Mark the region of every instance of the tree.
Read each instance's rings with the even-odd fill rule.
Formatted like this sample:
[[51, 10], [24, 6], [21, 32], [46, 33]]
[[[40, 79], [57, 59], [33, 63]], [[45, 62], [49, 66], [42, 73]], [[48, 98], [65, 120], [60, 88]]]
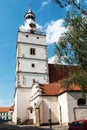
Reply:
[[82, 15], [79, 15], [76, 10], [76, 12], [75, 14], [73, 13], [67, 13], [67, 15], [65, 19], [65, 23], [64, 24], [66, 28], [66, 30], [61, 36], [58, 42], [56, 43], [55, 44], [55, 54], [57, 55], [57, 59], [58, 63], [62, 63], [66, 64], [70, 66], [78, 66], [79, 70], [78, 68], [79, 71], [76, 72], [76, 71], [71, 74], [68, 79], [64, 79], [62, 82], [62, 86], [68, 89], [69, 89], [71, 84], [74, 84], [79, 85], [83, 93], [83, 96], [85, 96], [85, 90], [87, 90], [87, 17]]
[[74, 9], [78, 11], [78, 13], [82, 14], [87, 15], [87, 9], [86, 0], [52, 0], [53, 2], [57, 4], [60, 8], [63, 8], [69, 6], [73, 7]]
[[55, 52], [59, 60], [58, 62], [62, 63], [61, 62], [61, 61], [67, 64], [72, 65], [77, 65], [77, 64], [87, 72], [87, 66], [86, 68], [87, 64], [87, 19], [86, 17], [76, 16], [76, 17], [74, 16], [72, 17], [68, 15], [66, 19], [65, 18], [66, 22], [66, 32], [63, 33], [59, 40], [57, 44], [55, 44]]

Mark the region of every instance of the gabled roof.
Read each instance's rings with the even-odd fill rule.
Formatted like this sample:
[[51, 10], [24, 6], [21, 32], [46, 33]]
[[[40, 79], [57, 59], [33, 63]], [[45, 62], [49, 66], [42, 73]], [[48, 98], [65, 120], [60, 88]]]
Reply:
[[73, 85], [71, 86], [69, 90], [67, 90], [61, 87], [61, 83], [55, 82], [56, 83], [49, 84], [45, 84], [41, 85], [42, 93], [42, 95], [58, 95], [66, 91], [80, 91], [81, 90], [79, 86]]
[[10, 107], [0, 107], [0, 112], [7, 112], [15, 110], [14, 109], [14, 105]]
[[14, 110], [14, 106], [13, 104], [10, 108], [9, 106], [9, 110], [12, 111]]

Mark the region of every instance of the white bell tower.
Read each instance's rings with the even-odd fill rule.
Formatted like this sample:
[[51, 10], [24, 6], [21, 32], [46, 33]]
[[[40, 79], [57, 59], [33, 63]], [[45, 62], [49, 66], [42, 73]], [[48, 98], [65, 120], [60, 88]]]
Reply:
[[35, 16], [30, 8], [27, 14], [26, 12], [25, 19], [25, 25], [20, 27], [20, 29], [18, 33], [17, 49], [17, 53], [16, 70], [16, 87], [20, 86], [21, 87], [30, 87], [32, 86], [33, 80], [39, 81], [41, 83], [49, 83], [48, 72], [48, 66], [47, 53], [46, 36], [45, 34], [41, 33], [37, 26], [35, 22]]
[[30, 104], [31, 93], [33, 81], [37, 81], [43, 84], [47, 84], [49, 83], [48, 68], [47, 48], [46, 41], [46, 35], [40, 31], [40, 30], [37, 25], [35, 21], [35, 15], [30, 8], [29, 10], [25, 15], [25, 21], [24, 25], [23, 25], [19, 28], [17, 40], [16, 51], [16, 84], [15, 99], [14, 97], [15, 102], [13, 118], [13, 120], [16, 124], [20, 119], [20, 122], [23, 122], [26, 118], [26, 110], [27, 108]]
[[31, 30], [29, 31], [33, 33], [36, 29], [35, 17], [35, 13], [34, 15], [31, 9], [29, 9], [28, 13], [25, 14], [25, 26], [29, 27], [27, 29]]

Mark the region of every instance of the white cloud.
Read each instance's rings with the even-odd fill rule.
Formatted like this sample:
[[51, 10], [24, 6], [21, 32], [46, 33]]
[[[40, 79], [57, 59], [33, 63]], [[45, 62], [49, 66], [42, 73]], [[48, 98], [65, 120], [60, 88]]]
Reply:
[[52, 64], [56, 64], [55, 63], [56, 56], [55, 55], [53, 56], [48, 59], [48, 63]]
[[[46, 40], [47, 44], [51, 44], [57, 42], [59, 39], [60, 36], [62, 36], [60, 35], [66, 31], [64, 25], [63, 27], [64, 19], [58, 19], [60, 20], [52, 21], [44, 26], [46, 34]], [[57, 58], [55, 54], [54, 56], [53, 56], [48, 59], [48, 63], [52, 64], [56, 64], [54, 63], [59, 64], [61, 63], [58, 63], [58, 58], [57, 60], [58, 56]]]
[[28, 19], [26, 23], [26, 20], [23, 26], [22, 24], [19, 28], [21, 31], [25, 32], [27, 30], [28, 31], [32, 28], [28, 25], [31, 23], [34, 23], [36, 26], [35, 30], [38, 32], [39, 32], [44, 29], [43, 28], [43, 27], [32, 20], [30, 18], [29, 21]]
[[46, 0], [42, 2], [41, 7], [41, 8], [47, 5], [52, 1], [50, 0]]
[[51, 21], [48, 25], [47, 23], [46, 29], [46, 33], [47, 37], [46, 40], [48, 44], [56, 42], [60, 39], [59, 38], [64, 31], [65, 31], [65, 27], [63, 26], [64, 20], [65, 19], [60, 19], [56, 21]]
[[79, 1], [81, 0], [77, 0], [77, 3], [81, 2]]
[[57, 56], [55, 55], [53, 56], [48, 59], [48, 63], [51, 64], [62, 64], [60, 63], [64, 64], [64, 62], [60, 61], [62, 62], [57, 62], [59, 61]]
[[36, 23], [36, 28], [39, 32], [40, 31], [42, 30], [43, 32], [43, 26], [40, 25]]
[[60, 59], [55, 55], [53, 56], [48, 59], [48, 63], [51, 64], [60, 64], [67, 65], [67, 63], [65, 63], [64, 58], [65, 57], [61, 57], [61, 59]]

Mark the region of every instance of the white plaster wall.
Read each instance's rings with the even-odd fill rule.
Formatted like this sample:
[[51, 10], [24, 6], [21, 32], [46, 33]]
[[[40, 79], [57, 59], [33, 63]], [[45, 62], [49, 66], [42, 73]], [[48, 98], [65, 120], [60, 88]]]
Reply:
[[[28, 33], [19, 32], [18, 35], [18, 42], [32, 43], [37, 44], [46, 45], [46, 36], [45, 35], [41, 35]], [[28, 35], [28, 37], [25, 36]], [[38, 36], [39, 38], [40, 39], [37, 38]]]
[[67, 93], [66, 92], [64, 93], [59, 96], [58, 97], [58, 105], [59, 105], [61, 109], [59, 117], [60, 116], [62, 116], [58, 118], [61, 119], [61, 123], [63, 124], [67, 124], [68, 120], [69, 122], [68, 115], [68, 106], [67, 97]]
[[15, 87], [19, 86], [18, 85], [18, 73], [15, 78]]
[[83, 120], [81, 119], [87, 120], [87, 106], [80, 106], [74, 109], [74, 111], [75, 119], [78, 120]]
[[18, 53], [18, 48], [16, 44], [16, 59], [17, 61]]
[[[77, 110], [79, 114], [78, 120], [79, 119], [83, 118], [83, 115], [80, 113], [85, 110], [83, 106], [83, 111], [80, 105], [79, 107], [77, 104], [77, 100], [80, 98], [82, 98], [82, 93], [80, 92], [68, 92], [67, 97], [68, 95], [68, 112], [69, 118], [69, 122], [73, 122], [71, 121], [75, 120], [74, 113], [75, 115], [74, 110], [75, 107], [79, 109]], [[81, 108], [81, 109], [80, 110], [80, 108]], [[86, 113], [87, 113], [87, 112], [86, 111]]]
[[42, 95], [42, 89], [40, 89], [40, 87], [39, 82], [36, 82], [32, 87], [32, 99], [36, 98], [38, 95]]
[[14, 107], [14, 109], [12, 121], [16, 124], [17, 124], [17, 91], [14, 98], [14, 104], [15, 102]]
[[[17, 62], [16, 64], [16, 87], [18, 87], [18, 84], [19, 82], [20, 88], [17, 88], [16, 92], [15, 103], [15, 119], [16, 121], [18, 116], [21, 120], [22, 121], [26, 119], [28, 117], [27, 114], [26, 108], [30, 105], [31, 105], [29, 99], [30, 101], [31, 93], [31, 89], [29, 89], [30, 86], [31, 88], [33, 81], [33, 79], [40, 82], [41, 83], [47, 83], [49, 82], [48, 75], [47, 57], [46, 42], [46, 36], [44, 35], [33, 34], [24, 32], [18, 32], [17, 51], [16, 57], [17, 55], [16, 62]], [[35, 48], [36, 50], [36, 54], [34, 55], [30, 55], [30, 48]], [[35, 63], [35, 68], [31, 68], [31, 64], [34, 63]], [[28, 88], [24, 88], [24, 87], [28, 87]], [[18, 71], [20, 72], [18, 73], [17, 73]], [[41, 58], [41, 62], [40, 60]], [[19, 64], [19, 68], [18, 66]], [[30, 60], [31, 59], [33, 60]], [[21, 70], [21, 73], [20, 71]], [[25, 71], [27, 72], [24, 72]], [[17, 81], [18, 79], [18, 82]]]
[[17, 95], [18, 93], [17, 98], [17, 107], [16, 105], [17, 109], [17, 118], [18, 116], [21, 120], [21, 122], [25, 121], [28, 117], [27, 113], [28, 115], [27, 110], [27, 109], [30, 105], [31, 106], [30, 100], [31, 98], [31, 89], [22, 88], [24, 89], [20, 88], [18, 88], [17, 91]]
[[[59, 117], [60, 115], [62, 116], [58, 118], [62, 121], [62, 124], [68, 124], [68, 123], [73, 121], [74, 119], [75, 121], [75, 117], [76, 115], [77, 119], [82, 119], [84, 115], [85, 114], [81, 114], [83, 110], [83, 113], [85, 111], [87, 113], [86, 109], [83, 105], [83, 109], [82, 106], [78, 106], [77, 104], [77, 100], [80, 98], [82, 98], [82, 93], [80, 92], [66, 92], [62, 94], [63, 95], [58, 96], [58, 103], [60, 108], [61, 106], [61, 115], [59, 112]], [[76, 110], [73, 109], [76, 108]], [[78, 115], [79, 112], [79, 117]], [[85, 117], [84, 118], [85, 120]]]
[[[37, 96], [36, 91], [37, 93], [37, 89], [36, 86], [39, 86], [37, 85], [39, 84], [35, 83], [32, 88], [32, 107], [34, 108], [33, 113], [33, 123], [36, 124], [36, 120], [35, 107], [39, 107], [39, 109], [42, 104], [42, 97], [41, 96]], [[41, 116], [41, 111], [40, 114]], [[34, 97], [34, 98], [33, 99], [33, 97]], [[40, 118], [41, 118], [41, 117], [40, 116]]]
[[[41, 103], [40, 112], [40, 123], [48, 123], [49, 115], [49, 106], [51, 109], [51, 116], [52, 122], [58, 122], [58, 111], [57, 98], [56, 96], [40, 96], [42, 97], [37, 97], [34, 101], [33, 99], [33, 104], [36, 103], [36, 105], [39, 101]], [[35, 120], [35, 116], [34, 119], [34, 124], [36, 121]]]
[[[33, 72], [37, 73], [35, 72], [40, 73], [46, 73], [47, 71], [47, 66], [45, 61], [32, 60], [30, 59], [31, 60], [27, 59], [20, 59], [19, 61], [20, 63], [19, 70], [25, 72]], [[32, 67], [32, 64], [36, 65], [34, 66], [36, 67]]]
[[[34, 124], [36, 124], [36, 120], [35, 107], [40, 107], [42, 104], [42, 97], [40, 96], [37, 97], [32, 100], [32, 107], [34, 108], [33, 115], [33, 120]], [[40, 111], [40, 116], [41, 114], [41, 109]], [[35, 106], [35, 104], [36, 104], [36, 105]], [[41, 120], [41, 117], [40, 118]]]
[[28, 119], [33, 119], [33, 111], [32, 109], [32, 114], [30, 110], [27, 111]]
[[[43, 59], [47, 59], [47, 55], [46, 46], [34, 45], [36, 44], [28, 43], [29, 44], [24, 43], [20, 43], [18, 46], [20, 47], [20, 51], [19, 56], [21, 57], [28, 58], [32, 58]], [[31, 55], [30, 52], [30, 48], [35, 48], [35, 55]]]
[[51, 116], [52, 122], [58, 122], [58, 103], [57, 105], [58, 100], [56, 96], [47, 96], [43, 97], [43, 123], [47, 123], [49, 118], [49, 106], [51, 109]]
[[10, 110], [8, 113], [8, 119], [11, 120], [12, 120], [13, 116], [13, 110]]
[[35, 79], [35, 81], [40, 81], [40, 83], [48, 83], [49, 82], [48, 75], [46, 74], [39, 74], [35, 73], [37, 74], [29, 73], [20, 73], [19, 76], [20, 74], [19, 78], [20, 76], [19, 82], [20, 80], [19, 85], [22, 87], [32, 87], [33, 79]]
[[[18, 80], [20, 86], [23, 87], [31, 87], [33, 82], [33, 79], [35, 79], [35, 80], [40, 82], [41, 83], [49, 83], [48, 70], [47, 53], [46, 40], [46, 36], [44, 35], [33, 34], [24, 32], [18, 32], [18, 38], [17, 49], [16, 72], [20, 72], [18, 73], [16, 73], [16, 86], [18, 86], [17, 81]], [[36, 49], [35, 53], [36, 51], [35, 55], [30, 55], [30, 48], [34, 48]], [[36, 67], [32, 67], [32, 64], [36, 65], [34, 66]], [[28, 37], [25, 36], [28, 35]]]

